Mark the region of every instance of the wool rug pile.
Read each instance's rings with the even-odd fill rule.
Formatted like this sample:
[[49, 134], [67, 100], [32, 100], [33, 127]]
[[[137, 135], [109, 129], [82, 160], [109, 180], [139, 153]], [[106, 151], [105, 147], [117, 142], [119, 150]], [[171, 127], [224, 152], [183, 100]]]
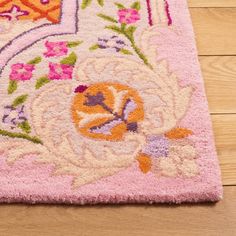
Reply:
[[216, 155], [210, 118], [195, 46], [194, 36], [186, 0], [38, 0], [0, 0], [0, 202], [57, 203], [93, 204], [98, 203], [148, 203], [169, 202], [176, 203], [187, 202], [216, 201], [222, 198], [222, 191], [218, 161]]

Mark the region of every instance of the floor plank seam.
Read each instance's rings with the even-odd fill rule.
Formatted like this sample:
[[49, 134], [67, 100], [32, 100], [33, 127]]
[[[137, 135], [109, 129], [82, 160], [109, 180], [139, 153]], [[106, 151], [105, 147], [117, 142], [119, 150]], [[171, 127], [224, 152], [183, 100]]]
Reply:
[[210, 115], [216, 116], [219, 115], [236, 115], [236, 113], [230, 113], [232, 112], [226, 113], [228, 112], [224, 113], [218, 112], [220, 113], [216, 112], [210, 112]]
[[198, 54], [199, 57], [235, 57], [236, 55], [236, 54]]
[[193, 7], [189, 6], [189, 9], [235, 9], [236, 7], [236, 6], [232, 7], [218, 7], [216, 6], [212, 7], [214, 6], [210, 7], [212, 6], [206, 7], [202, 6], [204, 7]]

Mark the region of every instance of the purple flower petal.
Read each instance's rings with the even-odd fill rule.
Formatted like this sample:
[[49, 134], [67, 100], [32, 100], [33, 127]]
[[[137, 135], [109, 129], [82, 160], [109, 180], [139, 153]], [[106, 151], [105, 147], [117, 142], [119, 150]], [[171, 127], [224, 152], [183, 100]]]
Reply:
[[169, 143], [168, 139], [163, 136], [149, 136], [147, 140], [147, 144], [144, 148], [143, 153], [144, 153], [150, 156], [155, 158], [162, 157], [167, 157], [169, 152]]

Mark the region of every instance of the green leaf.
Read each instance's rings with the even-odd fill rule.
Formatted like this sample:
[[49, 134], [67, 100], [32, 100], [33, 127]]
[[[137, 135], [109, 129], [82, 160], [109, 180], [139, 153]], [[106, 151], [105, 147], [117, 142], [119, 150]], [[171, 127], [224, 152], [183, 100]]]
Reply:
[[127, 35], [131, 38], [133, 38], [133, 35], [136, 29], [136, 27], [134, 26], [129, 26], [125, 31]]
[[126, 25], [127, 24], [123, 23], [121, 25], [121, 30], [124, 31], [125, 31]]
[[121, 49], [120, 52], [121, 53], [128, 55], [132, 55], [133, 53], [130, 51], [126, 49]]
[[28, 134], [29, 133], [31, 132], [31, 128], [29, 122], [27, 121], [25, 121], [19, 124], [18, 125], [19, 128], [23, 131]]
[[77, 60], [77, 56], [73, 51], [69, 56], [64, 58], [65, 59], [62, 59], [60, 63], [62, 64], [69, 65], [73, 65], [71, 66], [75, 65], [75, 64]]
[[95, 50], [99, 48], [99, 46], [100, 45], [96, 44], [92, 46], [88, 49], [91, 51]]
[[67, 45], [69, 48], [76, 47], [83, 43], [83, 41], [70, 41], [72, 42], [68, 42]]
[[27, 64], [34, 64], [34, 65], [39, 63], [43, 60], [42, 59], [39, 55], [39, 57], [36, 57], [28, 62]]
[[27, 135], [29, 134], [22, 133], [18, 133], [12, 132], [5, 130], [0, 129], [0, 135], [5, 136], [12, 138], [16, 138], [23, 139], [30, 141], [37, 144], [43, 144], [43, 143], [38, 137], [32, 136]]
[[104, 6], [104, 0], [97, 0], [97, 1], [100, 6]]
[[112, 17], [102, 14], [98, 14], [96, 15], [103, 19], [110, 22], [114, 23], [118, 23], [118, 21]]
[[40, 88], [44, 85], [50, 82], [50, 80], [45, 76], [40, 78], [36, 81], [35, 88], [35, 89], [39, 89]]
[[9, 81], [8, 90], [8, 94], [12, 94], [13, 92], [17, 90], [17, 82], [13, 80], [11, 80]]
[[119, 34], [122, 34], [123, 33], [122, 29], [117, 26], [113, 25], [109, 26], [107, 26], [104, 28], [109, 29]]
[[136, 30], [137, 27], [133, 26], [129, 26], [126, 30], [126, 31], [128, 34], [132, 34], [133, 36], [133, 34]]
[[131, 6], [131, 8], [135, 9], [139, 11], [141, 8], [140, 2], [138, 1], [136, 2], [134, 2]]
[[28, 97], [28, 94], [24, 94], [24, 95], [19, 96], [13, 101], [12, 105], [13, 107], [17, 107], [19, 105], [24, 103]]
[[90, 5], [92, 1], [93, 0], [83, 0], [82, 3], [81, 8], [84, 9]]
[[115, 3], [115, 4], [118, 8], [119, 9], [125, 9], [127, 8], [123, 5], [119, 3]]

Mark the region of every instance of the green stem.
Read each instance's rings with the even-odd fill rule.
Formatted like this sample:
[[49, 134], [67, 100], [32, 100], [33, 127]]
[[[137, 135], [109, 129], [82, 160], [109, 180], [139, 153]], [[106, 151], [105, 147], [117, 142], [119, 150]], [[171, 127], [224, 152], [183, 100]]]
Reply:
[[132, 47], [141, 60], [143, 60], [143, 61], [146, 65], [152, 69], [153, 69], [152, 65], [148, 62], [148, 60], [145, 55], [141, 52], [141, 50], [135, 43], [135, 42], [134, 38], [129, 36], [125, 31], [125, 30], [121, 28], [122, 31], [124, 35], [130, 42]]
[[43, 144], [41, 140], [39, 138], [30, 136], [30, 135], [22, 133], [17, 133], [4, 130], [0, 129], [0, 135], [9, 137], [14, 138], [26, 139], [27, 140], [37, 144]]

